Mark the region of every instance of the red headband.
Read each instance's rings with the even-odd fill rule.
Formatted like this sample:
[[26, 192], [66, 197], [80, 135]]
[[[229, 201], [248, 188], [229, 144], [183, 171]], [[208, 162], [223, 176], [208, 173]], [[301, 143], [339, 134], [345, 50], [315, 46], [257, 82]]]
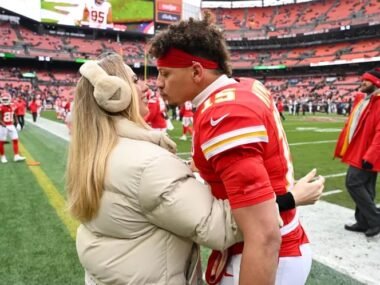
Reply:
[[380, 79], [370, 73], [367, 72], [363, 74], [362, 78], [363, 80], [367, 80], [373, 83], [376, 87], [380, 87]]
[[209, 69], [219, 69], [218, 63], [207, 59], [195, 56], [178, 49], [174, 48], [170, 48], [168, 52], [163, 56], [157, 59], [157, 67], [183, 68], [192, 66], [194, 62], [200, 63], [204, 68]]

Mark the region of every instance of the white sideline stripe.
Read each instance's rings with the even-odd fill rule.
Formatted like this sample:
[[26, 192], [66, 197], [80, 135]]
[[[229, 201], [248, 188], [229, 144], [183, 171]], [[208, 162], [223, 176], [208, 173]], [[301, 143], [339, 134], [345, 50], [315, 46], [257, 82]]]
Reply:
[[[347, 232], [343, 226], [346, 222], [354, 221], [354, 210], [323, 201], [319, 201], [314, 205], [300, 207], [300, 219], [303, 226], [305, 228], [313, 249], [313, 259], [357, 280], [365, 284], [372, 285], [379, 285], [380, 275], [380, 235], [372, 238], [366, 238], [363, 234], [359, 233]], [[37, 124], [30, 124], [46, 130], [51, 133], [54, 132], [61, 138], [67, 137], [67, 130], [65, 125], [47, 120], [43, 118], [38, 118]], [[327, 177], [334, 177], [346, 175], [343, 173], [324, 176]], [[61, 135], [58, 135], [58, 128], [62, 131]], [[185, 155], [191, 153], [181, 153]]]
[[313, 144], [321, 144], [330, 143], [334, 143], [337, 141], [335, 140], [328, 140], [324, 141], [320, 141], [310, 142], [306, 142], [292, 143], [288, 145], [290, 146], [306, 145]]
[[328, 175], [321, 175], [325, 178], [328, 178], [339, 177], [347, 175], [346, 174], [346, 172], [342, 173], [340, 173]]
[[192, 153], [188, 152], [180, 152], [176, 154], [179, 156], [189, 155]]
[[340, 193], [343, 191], [339, 189], [336, 190], [333, 190], [322, 193], [322, 196], [327, 196]]
[[25, 120], [32, 125], [47, 131], [56, 136], [66, 141], [69, 141], [69, 133], [66, 124], [55, 122], [51, 120], [46, 119], [42, 117], [38, 117], [36, 123], [33, 122], [32, 119], [31, 115], [27, 113], [25, 117]]
[[323, 201], [318, 201], [315, 205], [300, 207], [300, 217], [302, 225], [305, 229], [312, 246], [313, 254], [313, 259], [338, 271], [355, 279], [364, 284], [371, 285], [379, 285], [380, 275], [380, 251], [378, 250], [380, 246], [380, 235], [371, 238], [367, 238], [361, 233], [347, 232], [344, 228], [344, 224], [350, 222], [354, 222], [354, 210]]

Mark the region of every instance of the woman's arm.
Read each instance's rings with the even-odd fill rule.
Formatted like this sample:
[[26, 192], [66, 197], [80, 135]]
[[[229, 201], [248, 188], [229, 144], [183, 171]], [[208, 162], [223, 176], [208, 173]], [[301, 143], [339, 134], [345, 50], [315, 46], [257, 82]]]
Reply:
[[196, 180], [192, 174], [188, 166], [179, 159], [173, 155], [167, 155], [156, 158], [150, 165], [146, 167], [142, 176], [139, 194], [139, 200], [146, 216], [150, 222], [177, 235], [191, 239], [200, 244], [214, 249], [221, 250], [225, 249], [237, 242], [242, 240], [242, 236], [232, 215], [228, 200], [219, 200], [213, 197], [209, 188]]

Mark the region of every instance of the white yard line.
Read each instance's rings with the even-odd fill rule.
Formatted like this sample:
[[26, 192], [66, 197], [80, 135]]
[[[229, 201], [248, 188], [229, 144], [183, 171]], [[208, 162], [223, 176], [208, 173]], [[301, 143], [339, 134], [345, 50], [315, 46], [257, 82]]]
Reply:
[[344, 173], [340, 173], [328, 175], [323, 175], [325, 179], [326, 178], [330, 178], [339, 177], [346, 176], [346, 172], [342, 172]]
[[[323, 201], [319, 201], [315, 205], [300, 207], [300, 215], [303, 227], [304, 227], [311, 242], [313, 250], [313, 258], [318, 261], [355, 279], [366, 284], [373, 285], [379, 284], [380, 276], [380, 235], [372, 238], [366, 238], [364, 234], [351, 232], [344, 230], [344, 224], [350, 221], [354, 221], [354, 212], [353, 210]], [[43, 118], [38, 118], [37, 124], [32, 124], [46, 130], [65, 140], [69, 138], [66, 126]], [[324, 176], [327, 178], [344, 176], [346, 173], [338, 173]], [[339, 189], [323, 193], [326, 195], [330, 195], [338, 193]], [[334, 141], [321, 141], [319, 142], [310, 142], [301, 144], [329, 143]], [[29, 124], [30, 122], [30, 117], [26, 117]], [[189, 154], [191, 153], [178, 153], [180, 155]]]
[[27, 121], [26, 127], [28, 127], [27, 124], [31, 124], [42, 129], [46, 130], [64, 140], [69, 141], [69, 134], [67, 126], [64, 124], [52, 121], [41, 117], [37, 118], [37, 122], [35, 124], [32, 120], [32, 119], [31, 115], [27, 114], [25, 118], [26, 122]]
[[291, 146], [308, 145], [315, 144], [321, 144], [330, 143], [334, 143], [337, 141], [335, 140], [324, 140], [326, 141], [321, 141], [307, 142], [291, 143], [288, 145]]
[[336, 190], [333, 190], [327, 191], [323, 193], [322, 192], [322, 196], [327, 196], [340, 193], [343, 191], [339, 189]]

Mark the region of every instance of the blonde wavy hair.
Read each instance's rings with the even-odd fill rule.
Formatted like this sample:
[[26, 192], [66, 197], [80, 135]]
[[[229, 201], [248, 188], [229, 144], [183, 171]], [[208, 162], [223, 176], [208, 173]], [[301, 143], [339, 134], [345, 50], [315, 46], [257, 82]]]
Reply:
[[102, 68], [110, 75], [117, 76], [127, 81], [132, 89], [132, 96], [130, 105], [123, 111], [116, 113], [111, 113], [104, 110], [98, 105], [93, 95], [94, 91], [94, 87], [87, 78], [82, 76], [77, 83], [73, 107], [72, 127], [66, 171], [66, 186], [68, 197], [68, 209], [73, 216], [82, 222], [89, 221], [97, 215], [99, 208], [101, 199], [104, 189], [104, 183], [108, 156], [117, 143], [118, 137], [115, 126], [115, 119], [122, 117], [126, 118], [145, 128], [148, 128], [139, 112], [138, 94], [131, 75], [124, 63], [122, 57], [114, 53], [109, 53], [99, 57], [98, 65]]

